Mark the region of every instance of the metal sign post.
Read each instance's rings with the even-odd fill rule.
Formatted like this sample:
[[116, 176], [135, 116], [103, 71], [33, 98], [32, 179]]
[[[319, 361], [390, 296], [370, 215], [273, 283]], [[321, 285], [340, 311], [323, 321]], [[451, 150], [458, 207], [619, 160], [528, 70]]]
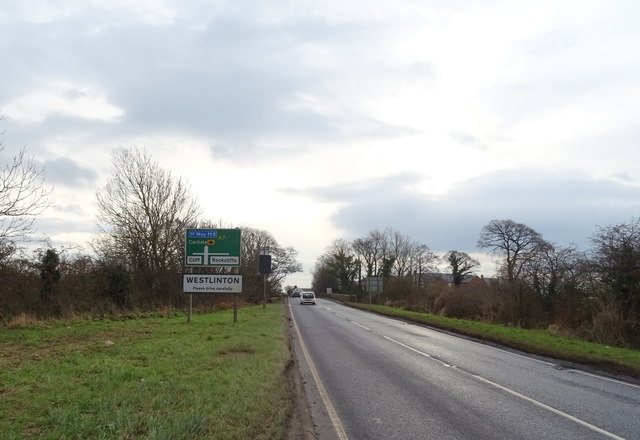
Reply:
[[373, 303], [372, 302], [372, 293], [380, 294], [383, 290], [383, 277], [367, 277], [365, 280], [365, 284], [366, 290], [369, 295], [369, 304]]
[[[235, 293], [234, 296], [234, 305], [233, 318], [233, 322], [234, 324], [237, 323], [238, 310], [239, 294], [240, 293]], [[235, 272], [237, 273], [239, 272], [239, 268], [235, 268]]]

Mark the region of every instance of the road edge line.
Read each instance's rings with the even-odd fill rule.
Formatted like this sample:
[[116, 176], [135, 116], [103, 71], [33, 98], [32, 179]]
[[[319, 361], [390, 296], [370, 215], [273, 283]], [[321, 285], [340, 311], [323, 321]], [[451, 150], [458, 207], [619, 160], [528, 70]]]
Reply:
[[294, 314], [291, 312], [290, 314], [293, 326], [296, 332], [304, 356], [321, 398], [330, 418], [336, 433], [336, 434], [340, 440], [349, 440], [335, 409], [329, 398], [325, 388], [320, 378], [314, 363], [311, 358], [298, 327]]

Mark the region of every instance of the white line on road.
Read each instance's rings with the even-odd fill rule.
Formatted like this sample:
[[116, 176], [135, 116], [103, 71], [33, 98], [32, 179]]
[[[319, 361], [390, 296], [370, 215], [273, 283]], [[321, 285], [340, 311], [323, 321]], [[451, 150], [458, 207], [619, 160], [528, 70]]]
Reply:
[[326, 408], [337, 435], [340, 440], [348, 440], [348, 438], [336, 411], [331, 402], [324, 386], [320, 378], [316, 368], [307, 349], [296, 322], [293, 312], [290, 310], [290, 316], [301, 346], [303, 354], [308, 365], [317, 388], [323, 402]]
[[640, 385], [637, 385], [632, 383], [626, 382], [608, 377], [595, 374], [580, 370], [574, 369], [572, 371], [580, 374], [607, 381], [622, 385], [640, 389]]
[[465, 372], [478, 380], [488, 384], [526, 401], [534, 405], [547, 410], [596, 432], [615, 440], [623, 440], [625, 439], [598, 427], [557, 409], [536, 400], [528, 397], [508, 388], [482, 377], [471, 373]]
[[428, 358], [436, 361], [445, 366], [450, 368], [453, 367], [462, 373], [470, 376], [478, 380], [508, 393], [523, 400], [583, 426], [593, 431], [601, 434], [615, 440], [625, 440], [625, 439], [582, 420], [536, 400], [526, 396], [499, 384], [475, 374], [459, 369], [440, 360], [428, 354], [387, 336], [383, 336], [385, 339], [397, 344], [411, 351]]
[[[640, 385], [633, 383], [601, 375], [588, 372], [577, 368], [567, 367], [567, 369], [575, 373], [587, 376], [629, 387], [640, 389]], [[513, 350], [505, 349], [495, 345], [485, 344], [485, 346], [494, 350], [506, 353], [510, 355], [515, 356], [552, 367], [556, 366], [556, 363], [541, 359], [525, 354], [521, 354]], [[336, 314], [337, 317], [343, 318], [352, 323], [370, 331], [376, 332], [346, 317]], [[401, 321], [399, 322], [403, 325], [414, 325], [419, 328], [426, 328], [422, 325], [417, 325]], [[425, 327], [434, 331], [443, 332], [442, 330], [429, 326]], [[443, 333], [448, 334], [448, 331]]]
[[371, 329], [358, 323], [354, 321], [350, 321], [351, 323], [368, 331], [371, 331]]

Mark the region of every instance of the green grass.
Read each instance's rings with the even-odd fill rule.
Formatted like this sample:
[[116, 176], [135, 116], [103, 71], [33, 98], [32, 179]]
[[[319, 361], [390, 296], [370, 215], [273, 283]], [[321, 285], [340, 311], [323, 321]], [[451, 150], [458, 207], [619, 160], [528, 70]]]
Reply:
[[582, 364], [614, 373], [628, 375], [640, 379], [640, 350], [608, 346], [568, 337], [546, 330], [534, 330], [491, 324], [483, 322], [450, 318], [424, 313], [414, 312], [388, 306], [351, 303], [351, 306], [390, 316], [431, 326], [507, 346], [531, 353], [555, 358], [572, 363]]
[[281, 304], [269, 304], [265, 310], [260, 306], [239, 309], [238, 322], [234, 324], [231, 311], [195, 316], [189, 324], [184, 316], [146, 318], [124, 321], [80, 322], [28, 328], [0, 330], [0, 439], [13, 439], [269, 439], [283, 438], [291, 404], [290, 394], [285, 370], [289, 360], [284, 309]]

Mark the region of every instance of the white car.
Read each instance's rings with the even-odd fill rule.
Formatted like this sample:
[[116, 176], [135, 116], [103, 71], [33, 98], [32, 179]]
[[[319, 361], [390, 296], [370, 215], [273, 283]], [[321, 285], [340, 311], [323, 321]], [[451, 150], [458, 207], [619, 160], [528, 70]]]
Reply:
[[316, 300], [315, 293], [312, 291], [303, 291], [300, 296], [300, 304], [311, 304], [316, 305]]

